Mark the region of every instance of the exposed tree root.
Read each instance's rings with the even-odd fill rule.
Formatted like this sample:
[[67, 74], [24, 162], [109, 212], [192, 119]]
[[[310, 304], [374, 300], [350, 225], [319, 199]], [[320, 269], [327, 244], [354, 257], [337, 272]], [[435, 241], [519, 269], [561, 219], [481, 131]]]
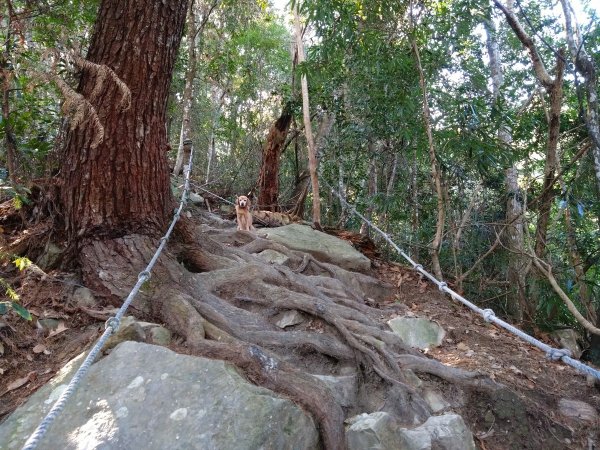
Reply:
[[[215, 232], [212, 239], [205, 234], [200, 238], [188, 221], [179, 231], [179, 243], [172, 244], [159, 260], [132, 307], [140, 314], [165, 323], [169, 328], [184, 337], [189, 347], [198, 355], [226, 360], [240, 368], [251, 381], [285, 395], [311, 413], [318, 423], [325, 449], [343, 449], [346, 445], [343, 426], [344, 412], [323, 384], [307, 372], [302, 357], [308, 355], [315, 364], [308, 371], [321, 374], [336, 374], [339, 367], [356, 368], [360, 382], [383, 383], [392, 388], [405, 408], [407, 400], [419, 417], [428, 417], [432, 412], [418, 390], [410, 384], [405, 369], [428, 373], [477, 389], [492, 389], [496, 383], [476, 375], [449, 368], [426, 358], [407, 346], [378, 320], [381, 311], [366, 304], [367, 295], [361, 287], [379, 285], [381, 290], [367, 293], [379, 298], [386, 292], [379, 282], [367, 276], [351, 273], [248, 233]], [[81, 247], [82, 270], [86, 285], [103, 294], [113, 304], [117, 304], [136, 282], [136, 270], [141, 272], [158, 244], [151, 238], [135, 235], [115, 239], [89, 242]], [[270, 317], [285, 310], [299, 310], [308, 319], [301, 325], [289, 330], [281, 330]], [[253, 255], [267, 248], [276, 250], [288, 257], [286, 265], [270, 264]], [[352, 278], [361, 280], [354, 283], [347, 282]]]

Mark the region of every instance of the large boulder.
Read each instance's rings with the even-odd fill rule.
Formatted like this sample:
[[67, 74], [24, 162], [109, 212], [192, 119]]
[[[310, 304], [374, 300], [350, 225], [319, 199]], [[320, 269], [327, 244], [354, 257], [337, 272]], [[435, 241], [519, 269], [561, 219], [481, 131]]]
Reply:
[[[312, 419], [293, 403], [266, 389], [250, 384], [240, 376], [232, 366], [219, 361], [177, 354], [162, 347], [128, 341], [117, 346], [110, 354], [93, 365], [83, 383], [70, 399], [40, 444], [39, 449], [150, 449], [318, 449], [318, 434]], [[62, 374], [42, 388], [0, 425], [0, 449], [19, 449], [37, 426], [63, 390], [77, 364], [71, 364]]]
[[314, 230], [308, 226], [297, 224], [292, 224], [282, 227], [267, 229], [264, 237], [286, 246], [291, 249], [300, 251], [311, 254], [317, 260], [337, 265], [348, 270], [365, 271], [369, 269], [371, 265], [370, 260], [351, 246], [348, 242], [327, 234]]

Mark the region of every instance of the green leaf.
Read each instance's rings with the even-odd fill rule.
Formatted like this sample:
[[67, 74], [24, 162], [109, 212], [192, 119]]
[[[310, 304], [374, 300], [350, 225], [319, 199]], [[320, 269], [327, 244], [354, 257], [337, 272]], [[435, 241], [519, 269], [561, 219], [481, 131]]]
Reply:
[[27, 257], [18, 257], [13, 260], [13, 262], [20, 272], [29, 267], [32, 263]]
[[6, 302], [0, 302], [0, 315], [3, 315], [7, 313], [8, 311], [8, 305], [10, 305]]
[[20, 304], [13, 301], [11, 304], [12, 308], [16, 311], [18, 315], [27, 320], [32, 320], [32, 317], [29, 311], [21, 305]]
[[6, 294], [10, 299], [14, 301], [19, 300], [19, 296], [10, 285], [5, 285], [6, 290]]

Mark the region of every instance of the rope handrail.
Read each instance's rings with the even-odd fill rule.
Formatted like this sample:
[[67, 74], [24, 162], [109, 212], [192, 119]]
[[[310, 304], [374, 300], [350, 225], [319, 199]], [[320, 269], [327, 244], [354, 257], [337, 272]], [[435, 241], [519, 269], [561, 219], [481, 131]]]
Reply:
[[595, 369], [571, 357], [571, 352], [567, 349], [558, 349], [550, 346], [529, 335], [510, 324], [498, 318], [492, 309], [482, 309], [466, 299], [448, 287], [446, 282], [437, 280], [434, 276], [425, 270], [422, 265], [417, 263], [399, 247], [394, 243], [387, 233], [384, 232], [364, 216], [357, 211], [354, 207], [344, 200], [340, 194], [326, 182], [322, 181], [340, 201], [354, 214], [359, 217], [376, 231], [402, 256], [410, 263], [415, 270], [438, 286], [439, 290], [449, 295], [453, 299], [461, 303], [482, 316], [486, 322], [492, 322], [512, 333], [534, 346], [544, 351], [549, 358], [555, 361], [560, 360], [583, 373], [600, 380], [600, 370]]
[[184, 145], [190, 145], [190, 154], [188, 164], [184, 169], [185, 179], [184, 187], [178, 209], [174, 213], [173, 219], [166, 233], [160, 240], [160, 244], [145, 269], [138, 274], [138, 279], [123, 304], [114, 317], [109, 318], [105, 325], [105, 330], [83, 362], [71, 380], [66, 388], [37, 428], [30, 436], [25, 443], [21, 450], [31, 450], [35, 449], [53, 422], [63, 410], [67, 401], [75, 391], [109, 337], [118, 330], [121, 319], [144, 283], [150, 278], [150, 273], [167, 242], [179, 218], [187, 199], [190, 184], [189, 180], [192, 166], [193, 148], [190, 140], [185, 140]]

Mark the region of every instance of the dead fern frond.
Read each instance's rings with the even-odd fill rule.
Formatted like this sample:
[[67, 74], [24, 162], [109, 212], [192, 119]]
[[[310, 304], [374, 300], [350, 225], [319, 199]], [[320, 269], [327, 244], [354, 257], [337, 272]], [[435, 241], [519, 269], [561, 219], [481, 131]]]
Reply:
[[91, 148], [95, 148], [104, 140], [104, 128], [101, 123], [96, 110], [92, 104], [83, 96], [74, 90], [60, 77], [53, 75], [52, 78], [63, 95], [64, 101], [61, 112], [70, 118], [70, 128], [74, 129], [89, 119], [93, 125], [94, 133], [92, 139]]

